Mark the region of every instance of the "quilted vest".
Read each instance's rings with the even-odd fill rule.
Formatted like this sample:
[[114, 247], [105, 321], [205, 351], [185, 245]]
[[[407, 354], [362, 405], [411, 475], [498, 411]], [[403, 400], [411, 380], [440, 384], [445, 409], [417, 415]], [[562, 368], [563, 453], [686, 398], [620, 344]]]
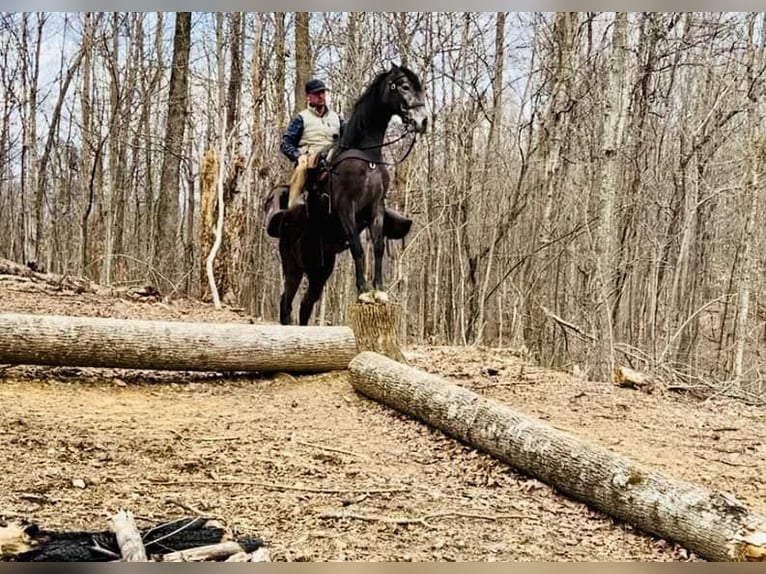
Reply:
[[339, 134], [340, 128], [340, 119], [337, 113], [329, 109], [323, 117], [318, 116], [312, 107], [308, 107], [299, 113], [303, 120], [303, 131], [299, 146], [299, 151], [313, 153], [320, 151], [330, 145]]

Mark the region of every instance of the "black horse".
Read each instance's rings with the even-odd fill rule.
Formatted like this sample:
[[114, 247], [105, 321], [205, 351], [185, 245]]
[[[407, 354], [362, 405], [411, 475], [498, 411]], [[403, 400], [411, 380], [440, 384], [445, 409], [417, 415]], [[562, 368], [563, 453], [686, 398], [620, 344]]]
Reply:
[[[409, 232], [411, 221], [385, 207], [384, 201], [390, 180], [387, 164], [383, 160], [384, 137], [391, 118], [396, 114], [402, 119], [413, 138], [427, 129], [427, 114], [422, 85], [418, 77], [406, 67], [392, 65], [390, 70], [378, 74], [356, 102], [340, 137], [330, 154], [330, 163], [327, 168], [309, 174], [309, 186], [315, 189], [308, 196], [305, 204], [286, 211], [286, 188], [282, 186], [272, 189], [266, 201], [268, 233], [280, 239], [279, 247], [284, 279], [284, 288], [280, 303], [280, 323], [291, 323], [292, 303], [304, 273], [308, 280], [308, 288], [300, 306], [299, 323], [305, 325], [333, 270], [337, 254], [349, 248], [354, 258], [358, 299], [367, 303], [388, 301], [387, 295], [383, 290], [383, 258], [386, 238], [402, 238]], [[360, 233], [367, 227], [370, 231], [375, 257], [373, 291], [368, 291]]]

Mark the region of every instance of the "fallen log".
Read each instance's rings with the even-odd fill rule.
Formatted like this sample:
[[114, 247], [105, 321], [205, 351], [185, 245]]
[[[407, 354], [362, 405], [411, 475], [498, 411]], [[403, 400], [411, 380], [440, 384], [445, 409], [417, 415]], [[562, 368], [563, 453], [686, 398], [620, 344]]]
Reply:
[[667, 476], [599, 446], [588, 443], [569, 433], [555, 429], [549, 425], [438, 377], [392, 360], [374, 352], [361, 352], [349, 365], [352, 385], [358, 392], [429, 424], [454, 437], [505, 462], [522, 472], [540, 479], [558, 490], [603, 512], [642, 530], [679, 543], [706, 559], [716, 561], [764, 560], [766, 545], [766, 517], [754, 514], [729, 494], [713, 491]]
[[650, 376], [625, 366], [617, 366], [613, 369], [613, 381], [616, 386], [632, 388], [637, 389], [650, 394], [654, 391], [656, 385], [654, 381]]
[[28, 278], [44, 283], [59, 290], [68, 289], [78, 293], [102, 293], [108, 290], [85, 278], [38, 271], [36, 265], [22, 265], [0, 257], [0, 275], [11, 275]]
[[345, 369], [358, 350], [350, 327], [299, 326], [198, 323], [0, 313], [0, 363], [17, 364], [195, 371], [319, 372]]
[[162, 557], [162, 562], [190, 562], [213, 561], [226, 561], [230, 556], [241, 554], [249, 554], [253, 552], [261, 545], [259, 539], [258, 542], [246, 541], [227, 541], [207, 546], [194, 548], [166, 554]]

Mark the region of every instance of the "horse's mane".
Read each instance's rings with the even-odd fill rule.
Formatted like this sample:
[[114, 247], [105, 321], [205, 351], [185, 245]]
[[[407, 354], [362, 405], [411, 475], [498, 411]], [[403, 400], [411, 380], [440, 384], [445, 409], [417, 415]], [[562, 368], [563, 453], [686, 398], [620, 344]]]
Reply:
[[374, 116], [376, 103], [380, 99], [382, 91], [392, 74], [402, 73], [407, 77], [417, 91], [422, 91], [422, 85], [417, 75], [405, 66], [399, 66], [380, 72], [366, 88], [354, 104], [348, 119], [345, 124], [338, 145], [339, 149], [348, 149], [359, 145], [368, 130], [367, 122]]

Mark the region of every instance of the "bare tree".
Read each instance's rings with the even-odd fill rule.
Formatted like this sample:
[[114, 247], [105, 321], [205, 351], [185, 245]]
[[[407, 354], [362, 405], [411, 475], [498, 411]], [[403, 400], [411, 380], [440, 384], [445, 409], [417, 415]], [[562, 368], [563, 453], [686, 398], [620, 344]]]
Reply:
[[304, 96], [304, 88], [305, 82], [309, 79], [312, 74], [312, 54], [309, 29], [310, 29], [310, 12], [295, 12], [295, 19], [294, 51], [295, 57], [295, 69], [294, 104], [293, 113], [296, 114], [303, 108]]
[[165, 136], [165, 148], [163, 153], [156, 221], [157, 229], [154, 262], [157, 267], [173, 271], [178, 249], [176, 231], [178, 227], [179, 201], [178, 197], [181, 159], [183, 150], [183, 140], [186, 123], [189, 71], [189, 56], [191, 44], [191, 12], [176, 12], [176, 18]]
[[229, 18], [230, 56], [230, 70], [226, 104], [227, 124], [230, 130], [235, 131], [239, 122], [241, 94], [243, 74], [243, 57], [244, 59], [242, 37], [244, 24], [241, 12], [232, 12]]
[[746, 184], [747, 204], [748, 205], [741, 242], [741, 271], [738, 283], [736, 324], [733, 335], [735, 346], [732, 374], [737, 384], [743, 381], [746, 343], [749, 337], [748, 330], [751, 294], [754, 279], [760, 272], [756, 254], [761, 243], [756, 232], [756, 222], [763, 217], [764, 176], [766, 171], [766, 138], [758, 132], [762, 119], [759, 108], [760, 97], [763, 92], [760, 77], [763, 72], [764, 24], [766, 20], [761, 15], [761, 46], [757, 45], [755, 35], [757, 14], [751, 13], [747, 15], [747, 36], [745, 88], [747, 117], [745, 135], [747, 180]]
[[619, 151], [622, 147], [622, 138], [625, 109], [624, 87], [627, 83], [625, 72], [627, 26], [627, 14], [623, 12], [616, 12], [612, 36], [612, 52], [609, 58], [607, 77], [606, 96], [604, 102], [604, 116], [600, 195], [600, 215], [595, 244], [597, 272], [598, 298], [594, 311], [597, 328], [596, 335], [600, 343], [596, 348], [600, 356], [595, 363], [603, 365], [597, 370], [602, 378], [608, 378], [615, 368], [614, 341], [614, 330], [612, 310], [615, 298], [613, 290], [615, 271], [616, 253], [614, 232], [616, 225], [616, 208], [622, 163]]

